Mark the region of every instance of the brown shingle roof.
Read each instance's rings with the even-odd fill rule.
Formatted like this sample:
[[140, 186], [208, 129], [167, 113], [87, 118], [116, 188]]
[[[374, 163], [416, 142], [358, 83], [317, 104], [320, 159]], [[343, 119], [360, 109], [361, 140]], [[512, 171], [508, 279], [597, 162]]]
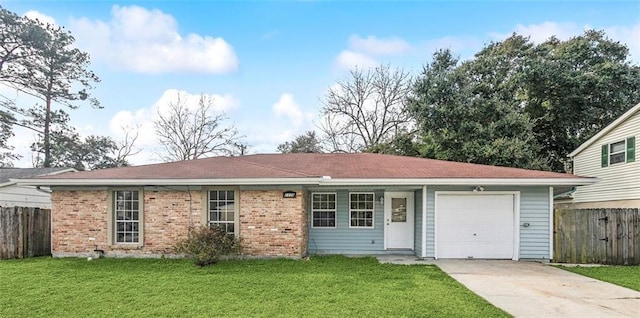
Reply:
[[260, 154], [235, 157], [216, 157], [187, 161], [107, 169], [63, 174], [43, 177], [49, 179], [200, 179], [303, 178], [329, 176], [333, 179], [420, 179], [473, 178], [506, 179], [560, 179], [581, 178], [570, 174], [559, 173], [446, 161], [422, 158], [363, 153], [353, 154], [340, 153], [336, 154]]

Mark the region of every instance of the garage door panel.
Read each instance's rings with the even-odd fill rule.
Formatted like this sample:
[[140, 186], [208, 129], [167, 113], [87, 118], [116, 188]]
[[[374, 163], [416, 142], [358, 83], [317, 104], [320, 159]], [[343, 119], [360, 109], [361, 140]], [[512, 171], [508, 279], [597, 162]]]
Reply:
[[437, 258], [491, 258], [512, 259], [514, 252], [514, 196], [510, 194], [439, 194], [437, 198], [436, 225]]

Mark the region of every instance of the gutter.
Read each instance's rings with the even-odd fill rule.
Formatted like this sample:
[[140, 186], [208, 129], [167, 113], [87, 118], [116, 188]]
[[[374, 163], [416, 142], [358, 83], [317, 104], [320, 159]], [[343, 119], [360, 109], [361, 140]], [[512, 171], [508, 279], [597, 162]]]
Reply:
[[151, 186], [167, 185], [180, 186], [242, 185], [309, 185], [328, 186], [351, 185], [372, 186], [405, 185], [417, 186], [428, 185], [514, 185], [531, 186], [535, 185], [556, 186], [568, 186], [589, 185], [598, 182], [598, 178], [538, 178], [534, 179], [520, 178], [423, 178], [409, 179], [385, 178], [367, 179], [357, 178], [335, 179], [324, 175], [324, 177], [302, 178], [237, 178], [215, 179], [11, 179], [19, 185], [44, 186], [138, 186], [142, 185]]

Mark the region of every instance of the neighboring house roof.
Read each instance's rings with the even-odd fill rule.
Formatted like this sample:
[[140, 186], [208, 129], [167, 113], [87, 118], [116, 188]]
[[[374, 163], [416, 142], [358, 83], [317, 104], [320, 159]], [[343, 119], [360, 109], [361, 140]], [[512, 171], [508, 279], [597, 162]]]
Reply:
[[633, 107], [626, 112], [611, 123], [591, 138], [585, 142], [567, 156], [574, 157], [605, 135], [625, 121], [633, 115], [640, 110], [640, 103], [639, 103]]
[[308, 154], [261, 154], [232, 157], [215, 157], [195, 160], [78, 172], [53, 175], [35, 179], [21, 180], [21, 183], [45, 185], [155, 185], [163, 184], [184, 185], [239, 184], [379, 184], [423, 184], [436, 182], [440, 184], [461, 184], [468, 182], [487, 184], [564, 184], [568, 185], [587, 184], [597, 182], [595, 178], [585, 178], [568, 174], [437, 160], [423, 158], [364, 153]]
[[0, 186], [4, 186], [16, 183], [11, 181], [11, 179], [19, 179], [30, 178], [48, 175], [53, 175], [61, 173], [69, 172], [73, 172], [78, 171], [72, 168], [60, 167], [54, 168], [0, 168]]

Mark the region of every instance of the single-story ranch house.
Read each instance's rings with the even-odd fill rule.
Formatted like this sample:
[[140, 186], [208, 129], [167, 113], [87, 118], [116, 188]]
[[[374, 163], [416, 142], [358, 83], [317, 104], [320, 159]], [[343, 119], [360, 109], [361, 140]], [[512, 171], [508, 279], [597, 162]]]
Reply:
[[550, 260], [553, 256], [553, 186], [575, 186], [595, 183], [595, 179], [566, 174], [378, 154], [262, 154], [233, 157], [216, 157], [196, 160], [70, 173], [20, 180], [22, 184], [52, 187], [53, 224], [52, 251], [55, 257], [91, 255], [95, 249], [103, 250], [106, 256], [157, 256], [170, 254], [176, 241], [185, 237], [190, 226], [203, 224], [224, 226], [229, 233], [241, 236], [246, 256], [265, 256], [302, 257], [308, 254], [369, 254], [404, 253], [426, 258], [465, 258]]

